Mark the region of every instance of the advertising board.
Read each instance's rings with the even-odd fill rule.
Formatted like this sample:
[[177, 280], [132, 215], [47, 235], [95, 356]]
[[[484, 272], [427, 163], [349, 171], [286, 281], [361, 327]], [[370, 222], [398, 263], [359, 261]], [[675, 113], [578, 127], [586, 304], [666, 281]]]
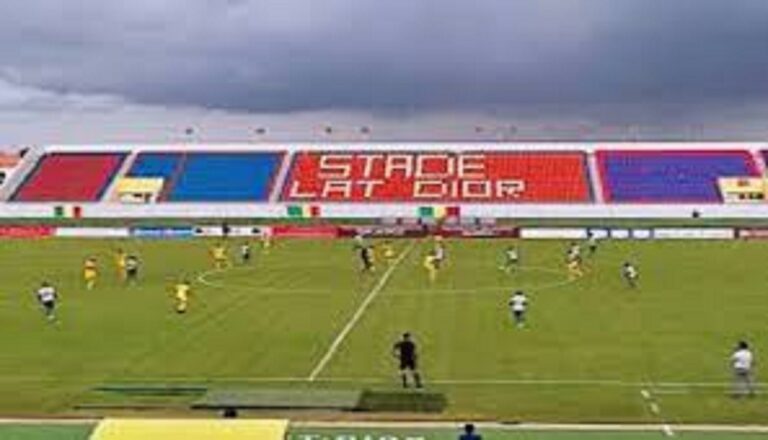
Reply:
[[135, 227], [130, 229], [130, 236], [138, 238], [156, 238], [160, 239], [181, 238], [189, 238], [194, 236], [194, 228], [190, 226], [173, 226], [169, 227], [159, 226], [153, 226], [151, 227]]
[[653, 228], [653, 239], [692, 239], [696, 240], [701, 239], [731, 239], [735, 238], [735, 230], [732, 228]]
[[130, 230], [126, 228], [96, 227], [57, 227], [55, 230], [55, 237], [88, 238], [125, 238], [130, 236]]
[[55, 228], [51, 226], [39, 225], [2, 225], [0, 228], [0, 238], [40, 238], [49, 237], [53, 235], [55, 231]]

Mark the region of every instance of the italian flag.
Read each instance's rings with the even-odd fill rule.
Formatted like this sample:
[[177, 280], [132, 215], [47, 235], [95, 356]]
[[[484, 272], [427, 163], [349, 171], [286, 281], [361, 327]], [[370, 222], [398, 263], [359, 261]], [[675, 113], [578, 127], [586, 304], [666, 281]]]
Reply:
[[427, 218], [442, 219], [448, 217], [460, 217], [460, 206], [419, 206], [417, 216], [420, 218]]
[[321, 216], [320, 206], [316, 205], [287, 205], [287, 216], [291, 218], [315, 218]]
[[53, 218], [82, 218], [82, 207], [78, 205], [57, 205], [53, 207]]

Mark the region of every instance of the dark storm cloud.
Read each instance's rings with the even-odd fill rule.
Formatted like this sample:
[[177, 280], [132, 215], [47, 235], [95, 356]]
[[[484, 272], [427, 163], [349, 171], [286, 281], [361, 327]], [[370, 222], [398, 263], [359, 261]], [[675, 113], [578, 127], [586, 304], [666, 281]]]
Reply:
[[431, 0], [135, 0], [128, 2], [57, 0], [5, 0], [0, 7], [0, 75], [9, 82], [66, 93], [117, 95], [136, 102], [166, 105], [189, 105], [264, 112], [322, 109], [480, 109], [538, 104], [591, 105], [634, 102], [652, 105], [672, 103], [763, 101], [768, 97], [768, 0], [481, 0], [475, 1]]

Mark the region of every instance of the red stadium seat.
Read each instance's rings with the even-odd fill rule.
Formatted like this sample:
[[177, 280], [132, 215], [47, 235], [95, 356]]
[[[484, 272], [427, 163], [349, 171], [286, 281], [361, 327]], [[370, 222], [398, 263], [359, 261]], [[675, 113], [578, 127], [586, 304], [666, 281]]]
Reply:
[[45, 156], [41, 159], [37, 166], [13, 197], [14, 201], [37, 202], [81, 202], [98, 201], [125, 158], [126, 153], [52, 153]]
[[583, 152], [467, 152], [463, 153], [434, 151], [430, 152], [359, 151], [355, 152], [306, 152], [296, 154], [281, 198], [286, 201], [345, 202], [480, 202], [541, 203], [584, 203], [592, 201], [585, 156]]

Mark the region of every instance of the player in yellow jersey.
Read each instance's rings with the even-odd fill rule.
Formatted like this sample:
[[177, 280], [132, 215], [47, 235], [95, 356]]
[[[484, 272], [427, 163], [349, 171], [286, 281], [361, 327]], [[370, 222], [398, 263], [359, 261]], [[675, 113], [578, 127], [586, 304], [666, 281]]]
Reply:
[[227, 249], [223, 243], [220, 243], [211, 248], [211, 254], [213, 259], [214, 267], [219, 270], [229, 267], [229, 261], [227, 253]]
[[115, 253], [115, 262], [118, 276], [121, 281], [125, 281], [127, 277], [126, 270], [126, 262], [127, 256], [126, 252], [122, 249], [118, 249]]
[[388, 265], [392, 265], [395, 259], [395, 251], [391, 241], [387, 240], [381, 246], [381, 250], [384, 261], [386, 261]]
[[183, 314], [187, 312], [190, 293], [191, 293], [191, 286], [187, 280], [183, 280], [174, 285], [175, 310], [177, 314]]
[[580, 247], [576, 244], [572, 244], [569, 249], [567, 253], [566, 260], [566, 264], [568, 275], [569, 280], [573, 281], [579, 278], [583, 277], [584, 273], [582, 267], [582, 260]]
[[93, 257], [88, 257], [83, 264], [83, 278], [87, 289], [91, 290], [95, 287], [98, 276], [98, 268], [96, 259]]
[[576, 259], [571, 261], [567, 263], [568, 276], [571, 281], [581, 278], [584, 274], [581, 263], [580, 259]]
[[439, 268], [439, 264], [438, 256], [434, 252], [430, 252], [424, 259], [423, 266], [427, 270], [428, 276], [430, 283], [434, 283], [436, 281]]

